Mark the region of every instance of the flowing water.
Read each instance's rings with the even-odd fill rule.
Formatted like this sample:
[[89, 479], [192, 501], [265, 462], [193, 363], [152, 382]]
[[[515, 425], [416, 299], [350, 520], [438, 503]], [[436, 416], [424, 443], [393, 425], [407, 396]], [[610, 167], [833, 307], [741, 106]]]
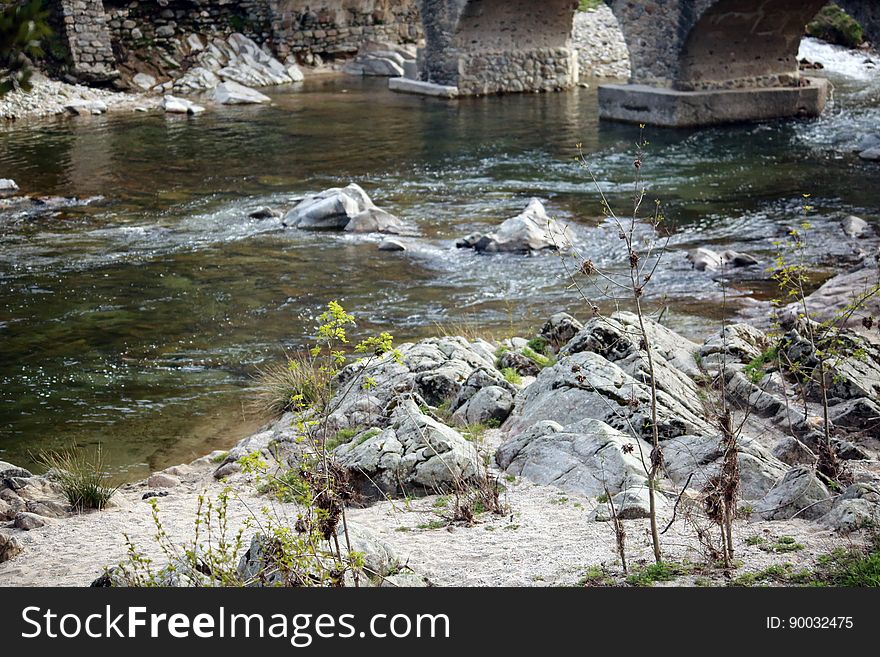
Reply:
[[[599, 123], [595, 85], [565, 93], [445, 101], [388, 93], [382, 80], [326, 78], [272, 91], [273, 106], [222, 109], [194, 117], [136, 114], [59, 120], [0, 128], [0, 177], [13, 177], [26, 193], [84, 198], [86, 202], [50, 212], [0, 212], [0, 459], [31, 466], [34, 455], [45, 448], [102, 444], [113, 471], [127, 479], [228, 446], [263, 422], [249, 408], [247, 390], [258, 367], [307, 342], [316, 315], [328, 300], [338, 299], [359, 318], [359, 332], [389, 331], [400, 341], [437, 333], [438, 327], [469, 323], [497, 335], [531, 333], [551, 312], [582, 306], [566, 284], [565, 263], [556, 256], [482, 256], [454, 248], [455, 239], [519, 213], [533, 195], [544, 199], [551, 214], [573, 225], [578, 249], [603, 267], [620, 268], [620, 242], [603, 218], [600, 196], [575, 158], [579, 142], [602, 189], [624, 210], [631, 201], [637, 127]], [[697, 245], [725, 245], [769, 259], [784, 227], [799, 221], [804, 193], [812, 194], [813, 255], [821, 267], [850, 250], [836, 223], [849, 213], [880, 221], [880, 167], [859, 161], [850, 151], [860, 136], [880, 126], [880, 77], [860, 53], [841, 52], [810, 41], [804, 54], [824, 60], [836, 88], [834, 104], [821, 119], [695, 131], [649, 130], [642, 174], [651, 199], [661, 199], [671, 231], [671, 250], [653, 284], [652, 302], [669, 306], [664, 320], [693, 337], [710, 333], [719, 318], [720, 285], [707, 274], [691, 271], [683, 253]], [[354, 181], [362, 185], [380, 206], [412, 222], [420, 231], [405, 253], [378, 252], [375, 237], [303, 232], [247, 216], [261, 205], [288, 209], [298, 196]], [[738, 283], [740, 298], [767, 296], [766, 283]]]

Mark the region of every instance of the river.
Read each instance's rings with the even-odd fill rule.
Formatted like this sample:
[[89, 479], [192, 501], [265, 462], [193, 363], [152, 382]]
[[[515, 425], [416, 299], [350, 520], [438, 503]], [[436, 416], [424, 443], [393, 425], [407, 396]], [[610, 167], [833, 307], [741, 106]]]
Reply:
[[[360, 334], [389, 330], [398, 341], [422, 337], [464, 323], [498, 336], [533, 332], [548, 315], [563, 309], [585, 316], [557, 256], [481, 256], [454, 248], [455, 239], [519, 213], [533, 195], [545, 200], [549, 213], [573, 225], [578, 248], [602, 267], [620, 268], [620, 242], [603, 218], [599, 193], [574, 159], [579, 142], [603, 191], [625, 212], [632, 194], [638, 127], [599, 123], [595, 84], [569, 92], [446, 101], [388, 93], [382, 80], [325, 77], [311, 80], [303, 87], [271, 90], [272, 106], [224, 108], [191, 118], [156, 114], [111, 115], [0, 127], [0, 177], [13, 177], [26, 193], [90, 199], [87, 203], [48, 213], [0, 213], [0, 459], [28, 466], [43, 449], [101, 444], [115, 476], [128, 480], [230, 445], [265, 421], [250, 409], [247, 392], [259, 367], [306, 343], [317, 312], [333, 298], [358, 317]], [[835, 87], [834, 101], [822, 119], [689, 131], [648, 129], [642, 176], [650, 198], [661, 200], [672, 236], [669, 251], [649, 293], [653, 307], [668, 307], [663, 321], [695, 338], [718, 328], [721, 287], [709, 274], [692, 271], [683, 254], [698, 245], [723, 246], [753, 253], [769, 264], [777, 238], [800, 219], [805, 193], [813, 207], [810, 256], [822, 272], [851, 250], [837, 223], [849, 213], [880, 222], [880, 166], [860, 161], [851, 151], [860, 136], [880, 126], [880, 76], [861, 53], [850, 53], [807, 40], [802, 54], [823, 61]], [[247, 216], [260, 206], [289, 207], [297, 196], [354, 181], [365, 188], [377, 204], [419, 227], [406, 253], [379, 253], [373, 237], [301, 232]], [[743, 281], [732, 292], [734, 306], [770, 294], [764, 281]]]

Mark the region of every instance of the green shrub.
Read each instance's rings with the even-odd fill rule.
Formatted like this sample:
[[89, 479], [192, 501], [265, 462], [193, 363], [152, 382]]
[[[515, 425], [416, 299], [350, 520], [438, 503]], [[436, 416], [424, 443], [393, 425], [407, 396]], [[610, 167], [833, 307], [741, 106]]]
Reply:
[[43, 452], [40, 457], [41, 464], [52, 472], [55, 479], [59, 482], [70, 505], [77, 510], [95, 509], [100, 510], [105, 508], [119, 488], [108, 484], [102, 449], [99, 444], [92, 457], [74, 447], [68, 450]]
[[52, 33], [48, 23], [49, 14], [42, 0], [32, 0], [26, 3], [5, 3], [0, 11], [0, 96], [18, 88], [29, 91], [31, 72], [27, 59], [45, 55], [40, 44]]
[[808, 24], [806, 30], [809, 35], [831, 43], [851, 48], [856, 48], [864, 42], [864, 32], [861, 25], [836, 4], [829, 4], [822, 9], [812, 22]]
[[517, 371], [513, 368], [505, 368], [501, 370], [501, 372], [507, 382], [513, 385], [518, 385], [522, 384], [522, 378]]

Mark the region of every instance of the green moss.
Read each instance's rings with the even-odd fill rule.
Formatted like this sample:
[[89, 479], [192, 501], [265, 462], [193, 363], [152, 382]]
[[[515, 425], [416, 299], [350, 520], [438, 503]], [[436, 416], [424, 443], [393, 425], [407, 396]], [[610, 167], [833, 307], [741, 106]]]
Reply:
[[806, 30], [809, 35], [831, 43], [851, 48], [856, 48], [864, 42], [864, 32], [861, 25], [836, 4], [829, 4], [822, 9], [812, 22], [808, 24]]
[[501, 370], [501, 372], [507, 382], [513, 385], [518, 385], [522, 384], [522, 378], [518, 372], [513, 368], [505, 368]]
[[760, 549], [767, 552], [778, 553], [788, 553], [802, 550], [804, 546], [796, 541], [793, 537], [783, 536], [776, 540], [774, 543], [761, 545]]
[[599, 566], [594, 566], [589, 568], [579, 580], [578, 582], [578, 586], [583, 587], [606, 587], [614, 585], [614, 580]]
[[528, 346], [525, 346], [521, 351], [522, 355], [528, 358], [542, 369], [554, 365], [556, 361], [554, 358], [546, 356], [535, 351]]
[[692, 569], [688, 564], [684, 564], [664, 561], [658, 564], [651, 564], [627, 577], [627, 583], [632, 586], [643, 587], [653, 586], [657, 582], [661, 582], [670, 581], [680, 576], [688, 574]]

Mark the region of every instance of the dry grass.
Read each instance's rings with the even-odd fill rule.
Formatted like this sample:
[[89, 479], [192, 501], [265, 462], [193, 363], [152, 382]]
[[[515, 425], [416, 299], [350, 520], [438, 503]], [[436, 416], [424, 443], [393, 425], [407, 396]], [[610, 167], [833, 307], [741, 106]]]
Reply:
[[324, 407], [329, 401], [327, 397], [330, 389], [330, 374], [317, 361], [307, 354], [297, 354], [288, 358], [287, 363], [274, 363], [259, 369], [255, 378], [256, 384], [252, 392], [253, 405], [257, 413], [277, 417], [299, 405], [306, 406]]

